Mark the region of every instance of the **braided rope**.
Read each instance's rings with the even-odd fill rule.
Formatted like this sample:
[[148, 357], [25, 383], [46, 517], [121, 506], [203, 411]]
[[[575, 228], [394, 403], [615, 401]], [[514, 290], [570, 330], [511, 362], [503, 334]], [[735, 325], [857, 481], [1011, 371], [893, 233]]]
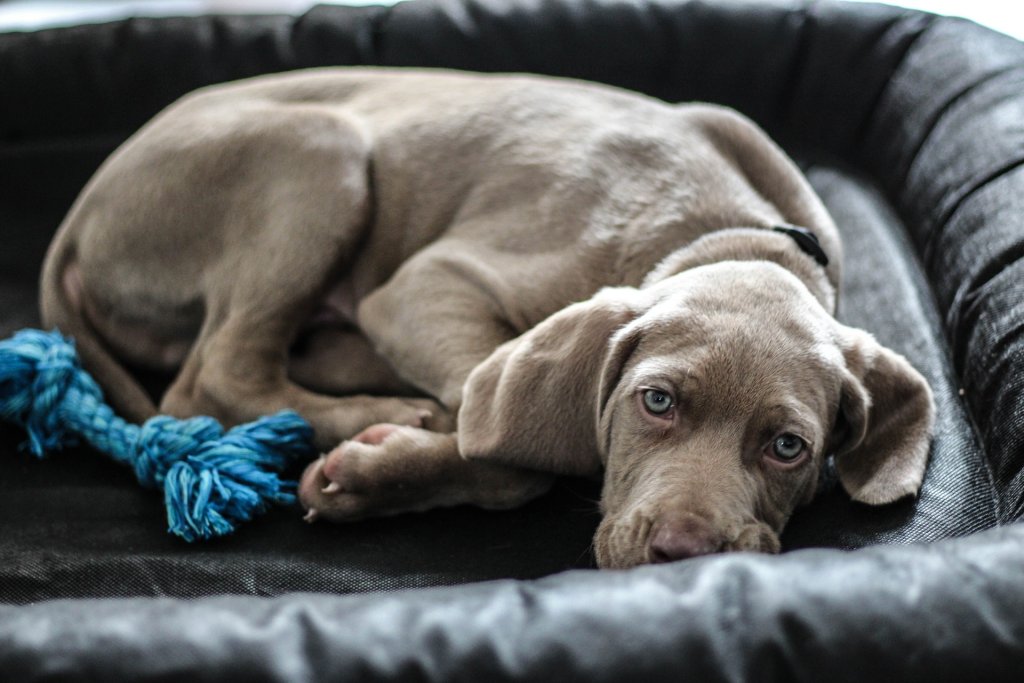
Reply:
[[72, 341], [55, 332], [25, 329], [0, 343], [0, 417], [25, 428], [29, 439], [22, 445], [37, 456], [79, 443], [81, 439], [121, 463], [132, 467], [140, 483], [148, 488], [163, 487], [170, 532], [190, 542], [231, 533], [237, 525], [265, 511], [271, 503], [293, 504], [295, 482], [282, 480], [277, 474], [295, 459], [312, 452], [312, 428], [294, 412], [284, 411], [226, 431], [211, 417], [197, 417], [181, 420], [164, 415], [151, 418], [141, 426], [125, 422], [104, 402], [99, 386], [80, 366]]

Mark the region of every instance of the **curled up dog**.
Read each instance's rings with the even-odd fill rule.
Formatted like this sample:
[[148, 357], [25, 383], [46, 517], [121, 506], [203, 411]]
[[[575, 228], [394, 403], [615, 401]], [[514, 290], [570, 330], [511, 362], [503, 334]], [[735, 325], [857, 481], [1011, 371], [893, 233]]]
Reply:
[[[622, 567], [732, 550], [779, 551], [778, 535], [796, 507], [811, 500], [826, 458], [834, 455], [839, 481], [853, 499], [878, 506], [918, 492], [925, 472], [934, 412], [929, 386], [904, 358], [834, 319], [842, 250], [832, 219], [791, 160], [753, 124], [733, 111], [709, 105], [675, 105], [595, 84], [538, 77], [376, 69], [324, 69], [258, 78], [196, 91], [168, 108], [130, 139], [102, 166], [77, 200], [49, 250], [42, 277], [42, 319], [75, 336], [86, 363], [121, 412], [140, 421], [159, 411], [181, 416], [208, 413], [231, 425], [283, 408], [294, 408], [313, 424], [324, 456], [308, 466], [299, 488], [308, 519], [339, 521], [463, 504], [509, 509], [546, 492], [557, 474], [603, 477], [602, 520], [594, 542], [599, 566]], [[124, 366], [173, 371], [175, 380], [155, 403]]]

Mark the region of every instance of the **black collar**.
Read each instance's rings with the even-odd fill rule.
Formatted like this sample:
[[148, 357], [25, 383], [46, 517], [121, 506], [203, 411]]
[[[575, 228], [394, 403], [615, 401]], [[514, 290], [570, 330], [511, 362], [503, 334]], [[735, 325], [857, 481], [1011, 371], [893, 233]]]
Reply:
[[794, 240], [802, 251], [809, 255], [819, 264], [823, 267], [829, 265], [829, 258], [822, 248], [816, 235], [811, 231], [805, 228], [787, 224], [773, 226], [772, 230], [786, 234]]

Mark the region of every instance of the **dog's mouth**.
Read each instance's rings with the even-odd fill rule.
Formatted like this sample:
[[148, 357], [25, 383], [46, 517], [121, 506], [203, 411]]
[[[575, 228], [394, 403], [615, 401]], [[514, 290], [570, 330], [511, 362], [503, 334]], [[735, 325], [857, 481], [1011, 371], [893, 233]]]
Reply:
[[686, 514], [656, 520], [653, 516], [636, 513], [624, 516], [606, 515], [595, 534], [594, 548], [597, 565], [601, 568], [627, 568], [645, 564], [658, 564], [729, 552], [758, 552], [774, 554], [780, 552], [780, 541], [777, 533], [767, 524], [754, 520], [717, 525], [698, 515]]

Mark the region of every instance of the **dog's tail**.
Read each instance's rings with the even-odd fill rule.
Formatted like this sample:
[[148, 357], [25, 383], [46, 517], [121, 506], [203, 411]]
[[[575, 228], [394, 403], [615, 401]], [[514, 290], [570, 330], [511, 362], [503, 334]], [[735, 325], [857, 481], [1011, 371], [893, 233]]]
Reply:
[[76, 263], [77, 249], [75, 222], [76, 211], [72, 212], [61, 226], [49, 248], [43, 265], [40, 282], [40, 311], [44, 327], [51, 329], [55, 327], [64, 335], [73, 337], [84, 368], [93, 376], [103, 390], [107, 400], [119, 415], [132, 422], [140, 423], [158, 413], [155, 403], [142, 386], [109, 351], [89, 321], [84, 309], [81, 277]]

